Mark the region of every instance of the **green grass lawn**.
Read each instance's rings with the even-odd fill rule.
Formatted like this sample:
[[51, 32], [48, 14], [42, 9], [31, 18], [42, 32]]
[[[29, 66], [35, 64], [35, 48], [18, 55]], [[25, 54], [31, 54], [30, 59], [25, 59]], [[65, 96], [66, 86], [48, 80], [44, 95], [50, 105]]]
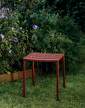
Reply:
[[74, 74], [67, 75], [67, 88], [64, 89], [62, 86], [62, 77], [60, 78], [61, 82], [60, 101], [56, 101], [55, 93], [56, 87], [55, 89], [56, 81], [55, 75], [54, 74], [51, 80], [48, 75], [48, 77], [38, 77], [36, 83], [36, 87], [32, 86], [31, 81], [31, 79], [28, 79], [27, 82], [27, 95], [24, 99], [21, 94], [22, 93], [21, 90], [22, 88], [21, 81], [11, 82], [4, 83], [0, 83], [0, 108], [85, 108], [85, 72], [85, 60], [84, 62], [85, 55], [85, 51], [84, 47], [79, 48], [82, 49], [80, 55], [82, 59], [82, 63], [80, 64], [80, 68], [77, 73], [78, 74], [72, 75]]
[[81, 71], [79, 71], [77, 75], [68, 75], [67, 78], [67, 87], [65, 90], [62, 86], [62, 76], [61, 79], [61, 86], [60, 97], [60, 101], [56, 101], [55, 92], [55, 87], [56, 81], [55, 76], [54, 74], [51, 80], [49, 77], [50, 76], [43, 78], [45, 77], [39, 78], [37, 78], [36, 84], [35, 88], [31, 83], [31, 79], [27, 80], [27, 95], [24, 99], [21, 94], [21, 87], [22, 89], [21, 81], [11, 82], [5, 83], [1, 83], [0, 86], [0, 108], [85, 108], [85, 76], [84, 72], [85, 68], [83, 64]]

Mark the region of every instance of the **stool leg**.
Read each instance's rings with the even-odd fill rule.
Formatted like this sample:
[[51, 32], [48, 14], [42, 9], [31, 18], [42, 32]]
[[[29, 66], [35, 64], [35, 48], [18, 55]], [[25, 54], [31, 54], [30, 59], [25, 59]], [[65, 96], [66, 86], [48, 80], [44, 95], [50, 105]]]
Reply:
[[65, 58], [63, 56], [63, 68], [62, 66], [63, 70], [63, 86], [65, 89], [66, 85], [66, 81], [65, 70]]
[[32, 67], [32, 84], [35, 85], [35, 69], [34, 62], [33, 60]]
[[56, 92], [57, 100], [59, 100], [59, 60], [56, 64], [56, 78], [57, 82], [55, 83], [57, 83], [56, 88]]
[[50, 79], [52, 79], [52, 63], [50, 63]]
[[23, 61], [23, 75], [22, 88], [22, 94], [24, 98], [26, 95], [26, 70], [25, 72], [26, 67], [26, 63], [27, 62]]
[[36, 66], [37, 70], [38, 74], [39, 72], [39, 67], [38, 69], [39, 66], [37, 61], [37, 68]]

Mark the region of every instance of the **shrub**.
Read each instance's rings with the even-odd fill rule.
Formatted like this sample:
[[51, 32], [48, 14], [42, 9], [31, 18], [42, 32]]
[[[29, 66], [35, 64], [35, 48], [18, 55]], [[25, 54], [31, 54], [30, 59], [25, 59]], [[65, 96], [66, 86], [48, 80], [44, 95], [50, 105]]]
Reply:
[[[36, 12], [35, 13], [34, 9], [30, 10], [25, 8], [20, 8], [13, 11], [12, 9], [12, 11], [8, 18], [0, 19], [0, 31], [1, 35], [0, 42], [0, 68], [0, 72], [6, 72], [10, 71], [12, 72], [18, 70], [20, 70], [22, 67], [22, 58], [26, 55], [31, 52], [43, 52], [58, 53], [62, 52], [65, 53], [66, 59], [67, 67], [69, 67], [68, 65], [75, 63], [78, 56], [78, 47], [77, 47], [79, 42], [80, 32], [77, 26], [74, 22], [69, 16], [61, 17], [60, 17], [58, 13], [56, 14], [48, 11], [42, 8], [36, 8]], [[72, 65], [73, 69], [75, 66], [76, 65]]]
[[[81, 31], [80, 33], [79, 29], [72, 19], [68, 16], [66, 16], [62, 18], [61, 18], [58, 13], [57, 16], [54, 12], [54, 14], [47, 12], [44, 10], [36, 14], [37, 13], [33, 13], [31, 16], [33, 23], [37, 24], [38, 26], [39, 24], [39, 28], [36, 30], [31, 30], [32, 38], [31, 37], [32, 47], [33, 51], [46, 52], [52, 52], [57, 53], [61, 52], [65, 53], [66, 58], [67, 68], [69, 69], [70, 65], [72, 68], [69, 70], [73, 70], [76, 66], [74, 65], [78, 60], [78, 44], [80, 41]], [[69, 67], [68, 65], [69, 63]]]
[[16, 70], [21, 68], [21, 66], [20, 62], [24, 55], [26, 55], [28, 44], [26, 43], [30, 43], [28, 41], [27, 32], [24, 31], [22, 27], [19, 26], [19, 13], [17, 12], [12, 12], [11, 16], [10, 14], [9, 17], [6, 19], [2, 19], [0, 20], [1, 30], [0, 29], [1, 33], [1, 35], [2, 33], [4, 37], [3, 40], [1, 36], [0, 45], [0, 60], [1, 58], [0, 66], [2, 71], [1, 72], [4, 70], [4, 72]]

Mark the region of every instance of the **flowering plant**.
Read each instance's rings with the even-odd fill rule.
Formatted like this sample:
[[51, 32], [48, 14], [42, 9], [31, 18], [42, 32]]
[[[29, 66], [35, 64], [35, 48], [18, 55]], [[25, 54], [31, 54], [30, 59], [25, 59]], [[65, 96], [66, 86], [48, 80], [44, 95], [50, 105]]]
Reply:
[[[43, 9], [40, 12], [38, 9], [38, 12], [30, 12], [29, 9], [23, 9], [19, 10], [16, 10], [9, 14], [8, 18], [4, 18], [0, 19], [0, 68], [0, 72], [6, 72], [11, 71], [11, 72], [22, 69], [22, 61], [23, 57], [31, 52], [41, 52], [60, 53], [65, 53], [66, 57], [66, 63], [72, 64], [73, 61], [75, 64], [75, 58], [77, 57], [77, 53], [76, 53], [78, 49], [77, 47], [77, 43], [79, 40], [80, 32], [79, 31], [76, 26], [76, 25], [71, 18], [68, 17], [70, 16], [66, 16], [62, 18], [58, 14], [47, 12]], [[70, 62], [72, 58], [73, 59], [72, 62]]]
[[39, 28], [39, 26], [35, 24], [34, 24], [33, 23], [32, 28], [35, 30]]

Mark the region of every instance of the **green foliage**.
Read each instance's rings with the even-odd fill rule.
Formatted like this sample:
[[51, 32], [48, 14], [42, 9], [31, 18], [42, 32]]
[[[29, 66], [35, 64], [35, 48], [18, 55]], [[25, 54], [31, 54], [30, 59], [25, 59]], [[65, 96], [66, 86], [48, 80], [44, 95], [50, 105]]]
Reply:
[[[67, 80], [66, 85], [68, 86], [64, 89], [62, 85], [62, 77], [60, 77], [61, 86], [60, 91], [60, 101], [57, 101], [56, 98], [56, 94], [55, 96], [56, 90], [56, 79], [55, 74], [53, 75], [52, 73], [52, 81], [49, 77], [49, 75], [46, 77], [40, 76], [36, 78], [36, 85], [35, 87], [30, 84], [31, 83], [31, 79], [29, 77], [26, 81], [26, 89], [27, 93], [26, 94], [26, 98], [23, 98], [21, 95], [22, 91], [21, 86], [21, 80], [17, 81], [2, 83], [0, 83], [0, 107], [3, 108], [84, 108], [85, 106], [85, 95], [84, 97], [85, 91], [85, 64], [83, 64], [80, 68], [80, 70], [78, 70], [78, 74], [74, 75], [67, 75]], [[83, 69], [82, 67], [83, 65]]]
[[[74, 21], [68, 15], [63, 17], [60, 16], [58, 12], [56, 13], [46, 8], [45, 10], [45, 5], [46, 1], [44, 0], [41, 2], [37, 0], [35, 4], [35, 2], [32, 2], [32, 7], [26, 7], [26, 4], [24, 4], [28, 2], [24, 1], [16, 0], [16, 2], [11, 1], [10, 4], [10, 6], [11, 10], [9, 15], [8, 18], [0, 19], [0, 33], [4, 35], [4, 39], [0, 39], [0, 68], [0, 72], [5, 72], [19, 70], [22, 68], [22, 58], [26, 55], [31, 52], [41, 52], [60, 53], [64, 53], [66, 57], [66, 62], [67, 66], [65, 67], [69, 68], [71, 64], [74, 69], [75, 65], [75, 63], [78, 58], [78, 44], [80, 40], [79, 38], [81, 35], [80, 31], [78, 27]], [[11, 9], [12, 4], [13, 3], [15, 4], [13, 9], [12, 7]], [[5, 4], [7, 4], [8, 5], [6, 1]], [[16, 10], [15, 8], [16, 6]]]
[[[21, 65], [19, 62], [23, 57], [25, 55], [26, 55], [28, 44], [26, 43], [29, 43], [28, 39], [27, 35], [28, 36], [27, 32], [24, 31], [22, 27], [20, 27], [19, 22], [19, 13], [17, 12], [12, 12], [12, 13], [9, 17], [8, 19], [4, 19], [0, 20], [1, 30], [0, 28], [1, 33], [5, 34], [4, 35], [4, 39], [2, 40], [0, 40], [0, 60], [1, 58], [0, 66], [0, 68], [1, 66], [3, 68], [1, 72], [4, 70], [11, 71], [18, 69], [20, 69]], [[8, 63], [3, 63], [4, 62], [6, 61]], [[5, 64], [8, 64], [8, 69], [7, 66], [7, 65]], [[2, 64], [3, 64], [3, 67], [2, 66]], [[6, 66], [6, 69], [4, 69], [5, 68]]]
[[[33, 23], [37, 24], [39, 25], [39, 29], [35, 30], [33, 30], [31, 31], [33, 35], [32, 34], [32, 38], [31, 42], [33, 46], [32, 45], [32, 49], [35, 51], [44, 52], [62, 53], [60, 52], [65, 53], [66, 57], [67, 66], [69, 69], [70, 65], [72, 68], [70, 69], [75, 69], [73, 68], [77, 66], [73, 65], [75, 64], [77, 60], [78, 62], [78, 42], [79, 44], [81, 34], [77, 26], [72, 19], [68, 16], [63, 17], [63, 18], [59, 16], [59, 14], [56, 15], [54, 12], [54, 14], [47, 12], [44, 10], [41, 11], [37, 13], [33, 13], [31, 16]], [[68, 65], [69, 63], [69, 67]]]
[[68, 15], [74, 18], [75, 19], [75, 23], [76, 22], [80, 25], [81, 29], [81, 30], [85, 32], [85, 14], [84, 16], [85, 12], [85, 1], [83, 0], [47, 0], [47, 8], [49, 5], [51, 9], [56, 12], [57, 12], [61, 13], [59, 14], [63, 16]]

